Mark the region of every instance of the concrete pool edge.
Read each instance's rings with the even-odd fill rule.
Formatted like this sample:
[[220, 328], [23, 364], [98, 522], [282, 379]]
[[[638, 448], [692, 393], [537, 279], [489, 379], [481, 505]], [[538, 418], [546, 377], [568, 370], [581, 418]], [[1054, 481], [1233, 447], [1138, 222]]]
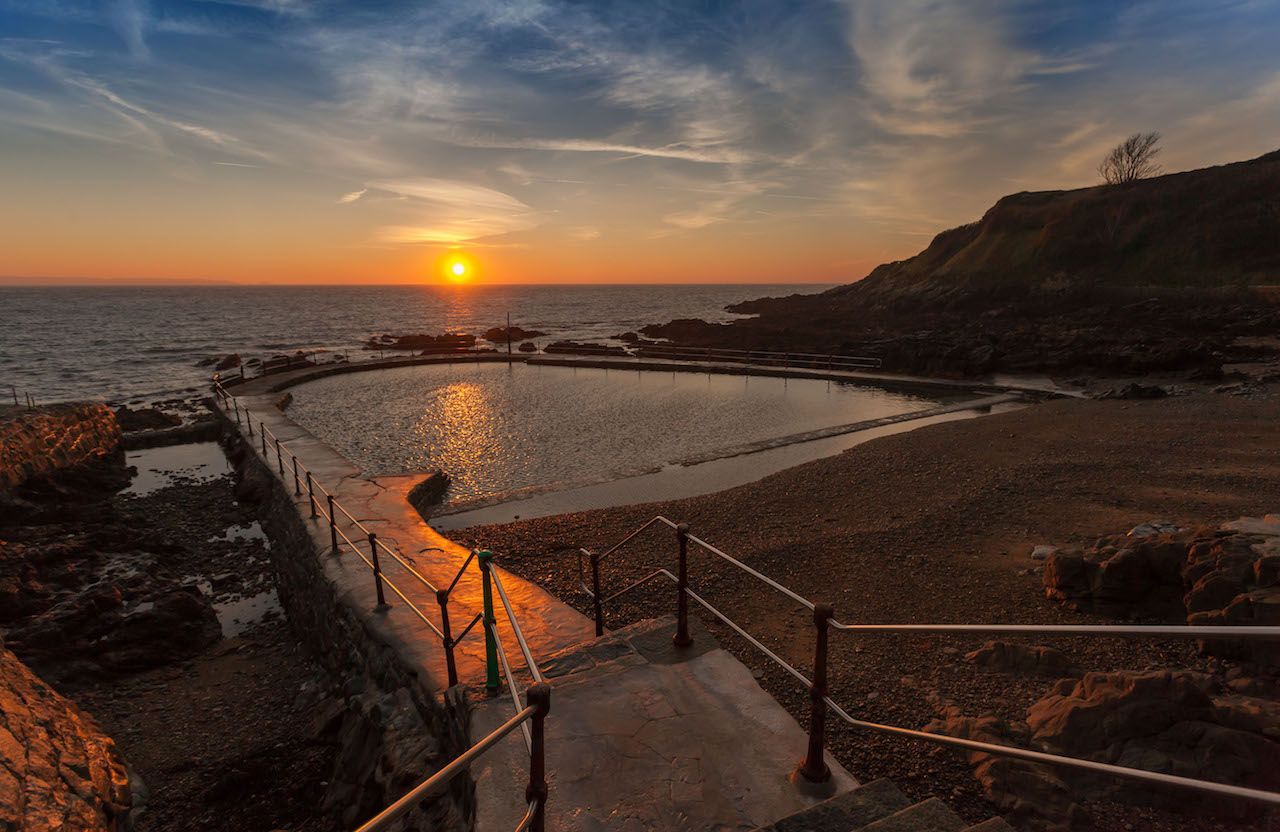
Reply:
[[[295, 432], [305, 435], [309, 448], [322, 447], [360, 480], [388, 493], [398, 493], [405, 507], [431, 533], [507, 520], [495, 519], [485, 522], [463, 522], [464, 516], [493, 516], [499, 507], [555, 503], [556, 495], [568, 495], [588, 489], [606, 489], [615, 484], [648, 480], [678, 470], [697, 470], [737, 457], [756, 457], [790, 447], [811, 446], [853, 435], [868, 434], [853, 445], [885, 435], [912, 430], [958, 414], [1001, 406], [1018, 398], [1078, 397], [1078, 392], [1033, 384], [916, 377], [858, 371], [822, 370], [710, 362], [693, 362], [599, 356], [517, 355], [482, 353], [474, 355], [433, 355], [314, 366], [234, 382], [230, 390], [236, 395], [256, 398], [259, 406], [273, 402], [270, 397], [292, 387], [336, 375], [419, 366], [503, 363], [561, 367], [748, 376], [834, 381], [900, 392], [952, 391], [989, 394], [919, 411], [766, 440], [712, 456], [685, 460], [657, 471], [585, 481], [552, 483], [510, 491], [489, 499], [466, 503], [424, 519], [405, 497], [416, 482], [430, 473], [426, 470], [373, 476], [273, 405], [273, 419], [280, 419]], [[725, 481], [717, 487], [703, 488], [679, 496], [711, 493], [733, 487], [844, 450], [839, 448], [817, 455], [800, 455], [782, 468], [770, 466], [753, 479]], [[640, 498], [599, 504], [561, 505], [557, 510], [538, 510], [534, 517], [653, 501]], [[510, 519], [528, 518], [524, 511]]]
[[292, 387], [335, 375], [416, 366], [463, 363], [520, 363], [535, 366], [555, 366], [663, 372], [770, 377], [846, 382], [898, 392], [917, 393], [941, 390], [994, 394], [1014, 392], [1039, 396], [1080, 398], [1084, 393], [1029, 379], [991, 377], [980, 379], [954, 379], [879, 372], [772, 366], [710, 361], [691, 361], [626, 357], [535, 354], [476, 353], [468, 355], [421, 355], [353, 362], [337, 362], [244, 379], [234, 377], [223, 380], [224, 387], [233, 392], [248, 388], [257, 393], [280, 393]]

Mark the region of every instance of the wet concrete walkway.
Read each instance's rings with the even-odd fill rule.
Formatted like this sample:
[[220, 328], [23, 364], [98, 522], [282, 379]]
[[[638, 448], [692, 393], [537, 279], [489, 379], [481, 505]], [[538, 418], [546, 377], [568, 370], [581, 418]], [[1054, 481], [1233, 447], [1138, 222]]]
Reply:
[[[833, 777], [821, 794], [800, 789], [787, 779], [805, 753], [807, 735], [796, 722], [756, 681], [749, 670], [691, 618], [692, 648], [673, 648], [674, 618], [641, 623], [545, 661], [543, 669], [552, 688], [551, 708], [545, 724], [548, 780], [547, 828], [569, 832], [676, 830], [753, 830], [856, 786], [856, 782], [834, 759], [827, 759]], [[513, 830], [525, 812], [524, 789], [528, 774], [528, 755], [523, 737], [516, 731], [471, 767], [477, 786], [476, 830]], [[473, 716], [473, 731], [478, 737], [501, 725], [513, 712], [511, 703], [493, 699], [480, 704]]]

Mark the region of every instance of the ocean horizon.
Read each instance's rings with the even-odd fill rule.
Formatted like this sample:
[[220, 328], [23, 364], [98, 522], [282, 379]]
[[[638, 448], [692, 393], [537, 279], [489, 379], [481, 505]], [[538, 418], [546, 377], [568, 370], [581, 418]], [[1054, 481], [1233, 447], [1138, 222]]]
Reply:
[[821, 291], [832, 284], [492, 284], [457, 286], [401, 284], [368, 285], [173, 285], [0, 286], [0, 302], [7, 311], [8, 324], [0, 334], [0, 394], [9, 395], [9, 386], [42, 402], [88, 399], [135, 403], [187, 396], [204, 389], [210, 372], [198, 362], [230, 354], [262, 358], [298, 351], [360, 351], [369, 338], [383, 334], [466, 332], [476, 334], [507, 323], [547, 333], [540, 343], [563, 339], [608, 341], [618, 334], [682, 317], [724, 322], [744, 317], [726, 311], [725, 306], [758, 297]]

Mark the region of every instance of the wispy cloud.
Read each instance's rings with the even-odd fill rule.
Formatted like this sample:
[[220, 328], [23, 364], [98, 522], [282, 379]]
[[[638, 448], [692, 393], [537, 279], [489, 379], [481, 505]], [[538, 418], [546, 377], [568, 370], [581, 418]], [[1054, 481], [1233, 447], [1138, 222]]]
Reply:
[[467, 242], [533, 228], [537, 223], [533, 209], [516, 198], [496, 190], [464, 182], [420, 177], [395, 180], [383, 180], [370, 183], [370, 188], [410, 197], [410, 207], [418, 219], [413, 223], [390, 225], [379, 229], [377, 236], [380, 241], [394, 243], [426, 243], [449, 244]]
[[149, 21], [144, 0], [114, 0], [110, 8], [110, 16], [114, 26], [134, 58], [147, 58], [151, 55], [145, 39], [145, 31]]
[[348, 204], [353, 203], [361, 199], [368, 192], [367, 188], [343, 194], [337, 201], [340, 204]]

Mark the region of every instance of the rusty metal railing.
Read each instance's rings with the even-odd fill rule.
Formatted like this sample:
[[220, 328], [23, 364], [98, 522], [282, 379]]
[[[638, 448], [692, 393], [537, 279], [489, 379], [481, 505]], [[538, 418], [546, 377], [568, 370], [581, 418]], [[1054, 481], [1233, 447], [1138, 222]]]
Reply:
[[[1280, 807], [1280, 793], [1083, 759], [1018, 747], [959, 738], [854, 718], [830, 697], [827, 683], [828, 669], [829, 631], [869, 634], [954, 634], [959, 633], [1069, 635], [1158, 638], [1280, 640], [1280, 626], [1132, 625], [874, 624], [841, 623], [835, 619], [832, 605], [814, 602], [688, 532], [688, 527], [658, 514], [599, 556], [584, 547], [578, 551], [579, 587], [591, 598], [597, 634], [604, 633], [603, 605], [634, 590], [662, 577], [676, 584], [676, 630], [672, 640], [677, 646], [690, 644], [686, 598], [692, 599], [810, 691], [808, 746], [796, 773], [810, 782], [823, 782], [831, 776], [824, 758], [826, 717], [827, 709], [854, 728], [906, 737], [944, 746], [1008, 757], [1057, 767], [1088, 771], [1157, 785], [1190, 789]], [[814, 676], [812, 680], [688, 586], [688, 546], [690, 542], [769, 586], [814, 615]], [[638, 534], [656, 523], [675, 529], [677, 541], [677, 572], [659, 568], [611, 595], [602, 597], [600, 567], [603, 558], [636, 539]], [[588, 556], [591, 566], [591, 587], [583, 579], [582, 556]]]
[[[519, 726], [530, 756], [530, 775], [526, 790], [527, 812], [515, 829], [544, 832], [548, 790], [545, 773], [545, 734], [543, 723], [550, 707], [550, 686], [546, 684], [501, 581], [500, 573], [492, 567], [492, 552], [472, 549], [446, 588], [437, 587], [399, 552], [383, 541], [334, 497], [295, 454], [288, 453], [289, 465], [284, 464], [286, 446], [260, 417], [255, 431], [253, 413], [215, 379], [213, 390], [243, 432], [252, 451], [258, 453], [270, 471], [273, 449], [277, 473], [287, 488], [291, 476], [294, 497], [306, 496], [310, 519], [324, 519], [329, 529], [331, 553], [339, 556], [344, 545], [373, 573], [378, 610], [388, 608], [384, 587], [389, 589], [440, 640], [444, 648], [449, 687], [458, 685], [455, 649], [479, 622], [483, 622], [486, 658], [486, 689], [495, 695], [502, 684], [498, 669], [500, 663], [516, 713], [512, 718], [362, 826], [357, 832], [373, 832], [384, 829], [431, 793], [462, 771], [473, 760]], [[477, 562], [482, 582], [483, 611], [476, 614], [457, 637], [452, 635], [449, 608], [450, 597], [473, 561]], [[534, 684], [523, 690], [525, 702], [521, 704], [519, 688], [497, 628], [493, 595], [495, 587]], [[434, 595], [441, 611], [438, 627], [402, 588], [384, 573], [379, 553], [389, 555], [405, 572]], [[347, 535], [350, 528], [365, 534], [368, 555]], [[339, 524], [339, 514], [348, 522]], [[422, 551], [443, 551], [435, 547]]]

